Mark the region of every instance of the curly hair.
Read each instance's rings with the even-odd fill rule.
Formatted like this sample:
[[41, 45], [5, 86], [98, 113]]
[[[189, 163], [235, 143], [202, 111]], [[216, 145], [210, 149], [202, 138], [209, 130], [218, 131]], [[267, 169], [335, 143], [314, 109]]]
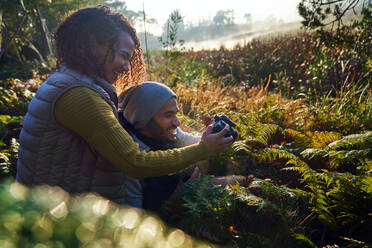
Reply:
[[[143, 58], [142, 48], [137, 33], [133, 26], [126, 17], [119, 13], [112, 12], [108, 7], [102, 6], [97, 7], [80, 9], [67, 16], [65, 20], [60, 24], [55, 33], [53, 39], [56, 46], [57, 62], [57, 66], [64, 62], [70, 68], [88, 76], [103, 76], [103, 67], [110, 51], [114, 57], [115, 51], [115, 45], [118, 41], [119, 34], [122, 32], [128, 33], [134, 41], [135, 47], [134, 53], [129, 63], [130, 70], [122, 74], [116, 82], [115, 85], [119, 92], [129, 85], [135, 85], [142, 81], [145, 73], [145, 64]], [[97, 44], [107, 47], [108, 51], [106, 55], [103, 59], [98, 57], [94, 52]]]

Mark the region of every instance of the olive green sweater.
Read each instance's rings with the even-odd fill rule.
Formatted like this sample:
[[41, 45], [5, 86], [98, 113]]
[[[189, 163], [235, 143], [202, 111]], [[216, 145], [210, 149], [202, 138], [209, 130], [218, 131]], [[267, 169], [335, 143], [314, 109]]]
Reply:
[[136, 178], [140, 178], [170, 174], [185, 168], [194, 163], [208, 158], [206, 146], [203, 142], [183, 148], [164, 151], [148, 152], [139, 151], [138, 145], [134, 142], [129, 134], [122, 127], [114, 115], [112, 109], [98, 93], [86, 87], [76, 87], [68, 91], [59, 98], [56, 104], [55, 111], [56, 120], [64, 127], [72, 130], [86, 140], [92, 147], [112, 164], [122, 170], [127, 174]]

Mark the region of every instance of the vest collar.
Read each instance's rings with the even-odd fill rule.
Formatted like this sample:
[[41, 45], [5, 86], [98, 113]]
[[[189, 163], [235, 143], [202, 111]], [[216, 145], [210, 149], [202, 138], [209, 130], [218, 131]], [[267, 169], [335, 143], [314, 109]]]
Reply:
[[91, 77], [89, 77], [76, 71], [69, 68], [63, 62], [56, 71], [67, 74], [79, 81], [86, 82], [99, 85], [101, 87], [108, 93], [111, 99], [117, 108], [118, 108], [118, 100], [116, 91], [115, 87], [110, 84], [109, 82], [102, 78], [97, 76]]

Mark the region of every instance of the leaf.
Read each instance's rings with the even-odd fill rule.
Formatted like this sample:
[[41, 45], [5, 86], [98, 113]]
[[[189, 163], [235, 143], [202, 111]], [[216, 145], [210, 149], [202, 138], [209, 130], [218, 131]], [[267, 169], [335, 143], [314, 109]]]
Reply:
[[292, 236], [296, 239], [304, 241], [305, 243], [314, 248], [318, 248], [318, 246], [313, 243], [310, 239], [303, 234], [299, 233], [293, 233]]
[[19, 0], [22, 7], [25, 12], [26, 10], [26, 9], [24, 5], [23, 0]]

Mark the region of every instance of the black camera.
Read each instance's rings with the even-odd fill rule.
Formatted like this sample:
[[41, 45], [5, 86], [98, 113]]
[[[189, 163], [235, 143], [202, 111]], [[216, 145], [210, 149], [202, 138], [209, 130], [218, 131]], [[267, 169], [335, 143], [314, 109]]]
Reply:
[[225, 134], [225, 138], [226, 137], [232, 136], [234, 139], [235, 141], [238, 136], [238, 135], [237, 131], [233, 130], [232, 126], [233, 127], [237, 126], [236, 125], [233, 121], [228, 118], [225, 114], [219, 114], [214, 117], [214, 122], [213, 126], [212, 133], [216, 133], [219, 132], [228, 124], [230, 127], [229, 131]]

